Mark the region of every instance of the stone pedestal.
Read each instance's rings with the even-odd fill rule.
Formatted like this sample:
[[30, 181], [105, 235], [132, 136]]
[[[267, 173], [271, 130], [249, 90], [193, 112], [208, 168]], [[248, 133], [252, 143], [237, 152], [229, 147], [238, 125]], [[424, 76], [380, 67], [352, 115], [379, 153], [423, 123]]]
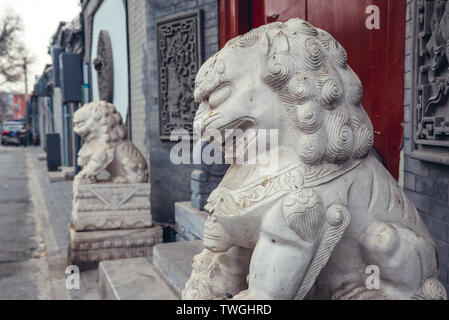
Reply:
[[149, 183], [133, 184], [116, 184], [102, 183], [81, 185], [74, 182], [73, 189], [74, 196], [71, 223], [69, 227], [69, 236], [70, 244], [68, 256], [70, 264], [76, 265], [82, 269], [95, 268], [99, 261], [117, 259], [151, 256], [154, 245], [162, 242], [162, 228], [158, 226], [153, 226], [150, 205], [150, 187]]
[[74, 198], [72, 216], [72, 222], [75, 230], [82, 231], [120, 229], [152, 227], [152, 220], [150, 202], [150, 184], [146, 183], [138, 184], [106, 184], [100, 183], [98, 184], [74, 185]]

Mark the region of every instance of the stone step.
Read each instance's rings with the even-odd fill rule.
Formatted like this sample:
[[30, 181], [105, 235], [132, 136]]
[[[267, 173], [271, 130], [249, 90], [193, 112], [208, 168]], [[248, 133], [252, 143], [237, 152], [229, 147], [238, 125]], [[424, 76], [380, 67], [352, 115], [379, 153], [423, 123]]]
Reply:
[[156, 245], [153, 249], [153, 265], [157, 271], [178, 296], [181, 297], [181, 293], [185, 286], [185, 285], [191, 274], [192, 268], [192, 258], [203, 250], [203, 245], [201, 240], [197, 240], [195, 241], [190, 241], [166, 243]]
[[107, 261], [102, 261], [99, 266], [99, 279], [100, 295], [102, 299], [109, 300], [176, 300], [178, 298], [156, 271], [151, 262], [151, 258], [133, 258]]
[[47, 172], [48, 178], [50, 182], [56, 182], [65, 181], [65, 172], [59, 171], [49, 171], [51, 172]]
[[46, 153], [42, 153], [38, 155], [38, 160], [41, 161], [46, 161], [47, 159], [47, 155]]
[[175, 202], [175, 227], [177, 234], [178, 241], [191, 241], [195, 240], [202, 239], [204, 226], [206, 220], [208, 215], [207, 212], [199, 210], [193, 207], [190, 201], [184, 202]]

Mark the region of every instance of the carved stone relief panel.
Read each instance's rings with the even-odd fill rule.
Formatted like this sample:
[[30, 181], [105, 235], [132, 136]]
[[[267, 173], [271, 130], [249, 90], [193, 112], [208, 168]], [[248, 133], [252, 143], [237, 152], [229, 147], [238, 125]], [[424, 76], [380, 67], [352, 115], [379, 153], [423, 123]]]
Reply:
[[417, 0], [417, 28], [416, 33], [417, 43], [415, 71], [416, 89], [416, 100], [414, 104], [415, 111], [413, 131], [414, 137], [414, 148], [412, 153], [424, 160], [449, 164], [449, 43], [449, 1], [443, 0], [428, 1], [424, 0]]
[[193, 95], [196, 74], [201, 63], [201, 40], [199, 34], [201, 29], [200, 24], [200, 10], [195, 12], [179, 15], [172, 16], [158, 21], [156, 25], [157, 30], [158, 56], [159, 94], [160, 139], [169, 139], [171, 132], [177, 129], [184, 129], [193, 132], [193, 120], [197, 107]]
[[112, 45], [110, 36], [108, 30], [101, 30], [99, 34], [98, 44], [97, 49], [97, 58], [95, 58], [93, 62], [95, 70], [97, 71], [98, 85], [99, 94], [100, 100], [106, 101], [112, 103], [113, 101], [113, 88], [114, 84], [113, 69], [113, 64]]

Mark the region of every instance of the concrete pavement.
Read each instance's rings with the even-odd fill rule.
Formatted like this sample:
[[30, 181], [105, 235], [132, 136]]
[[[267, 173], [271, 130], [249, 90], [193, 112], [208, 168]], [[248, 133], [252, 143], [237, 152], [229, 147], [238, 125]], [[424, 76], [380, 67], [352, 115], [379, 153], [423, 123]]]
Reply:
[[52, 295], [48, 280], [48, 271], [45, 256], [45, 246], [34, 215], [33, 208], [28, 187], [28, 174], [26, 156], [21, 148], [11, 147], [1, 147], [0, 152], [0, 289], [0, 299], [50, 299]]
[[98, 288], [98, 274], [97, 270], [86, 271], [81, 273], [81, 285], [79, 290], [67, 290], [65, 285], [66, 277], [68, 239], [67, 228], [70, 217], [72, 200], [71, 189], [71, 181], [50, 182], [47, 175], [46, 162], [37, 160], [42, 151], [41, 147], [6, 147], [0, 146], [0, 299], [99, 299]]

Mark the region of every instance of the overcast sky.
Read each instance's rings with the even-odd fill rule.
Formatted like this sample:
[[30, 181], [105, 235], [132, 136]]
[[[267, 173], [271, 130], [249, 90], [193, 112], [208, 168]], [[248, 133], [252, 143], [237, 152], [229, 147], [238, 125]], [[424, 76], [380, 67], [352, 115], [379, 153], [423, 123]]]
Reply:
[[[51, 59], [47, 52], [50, 38], [55, 32], [58, 26], [60, 21], [70, 21], [77, 16], [80, 11], [79, 0], [0, 0], [0, 17], [9, 9], [20, 15], [23, 21], [24, 27], [23, 39], [26, 45], [35, 57], [36, 61], [31, 68], [28, 78], [28, 91], [32, 91], [36, 75], [41, 75], [46, 64], [51, 62]], [[14, 86], [10, 86], [10, 89], [24, 92], [24, 84]]]

